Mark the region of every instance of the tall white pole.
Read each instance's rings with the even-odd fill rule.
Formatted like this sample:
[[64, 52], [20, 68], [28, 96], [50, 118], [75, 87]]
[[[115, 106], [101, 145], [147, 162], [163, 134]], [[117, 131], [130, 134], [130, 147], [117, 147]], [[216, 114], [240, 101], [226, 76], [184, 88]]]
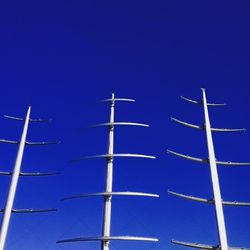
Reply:
[[23, 155], [26, 139], [28, 128], [30, 117], [31, 106], [30, 108], [29, 106], [27, 113], [23, 129], [21, 140], [19, 146], [13, 173], [12, 172], [12, 177], [10, 187], [6, 204], [4, 211], [1, 227], [0, 234], [0, 250], [4, 250], [5, 243], [9, 225], [11, 215], [15, 196], [18, 181], [20, 173], [20, 171]]
[[[103, 228], [103, 236], [105, 237], [109, 237], [110, 235], [111, 215], [111, 205], [112, 195], [106, 195], [104, 198], [104, 207]], [[111, 155], [113, 154], [114, 142], [114, 125], [112, 125], [114, 122], [114, 111], [115, 99], [114, 101], [115, 96], [113, 92], [112, 95], [111, 101], [110, 122], [109, 133], [108, 150], [108, 154]], [[109, 157], [108, 159], [107, 157], [107, 164], [106, 183], [106, 192], [112, 192], [113, 169], [113, 157]], [[109, 240], [102, 242], [102, 250], [109, 250]]]
[[202, 89], [203, 97], [203, 102], [205, 119], [205, 123], [207, 142], [209, 158], [210, 170], [211, 174], [212, 184], [214, 196], [215, 207], [217, 222], [218, 231], [220, 244], [220, 249], [223, 250], [228, 250], [229, 248], [228, 247], [226, 231], [222, 203], [220, 188], [219, 180], [217, 170], [216, 160], [215, 155], [213, 143], [210, 123], [208, 109], [207, 105], [205, 89]]

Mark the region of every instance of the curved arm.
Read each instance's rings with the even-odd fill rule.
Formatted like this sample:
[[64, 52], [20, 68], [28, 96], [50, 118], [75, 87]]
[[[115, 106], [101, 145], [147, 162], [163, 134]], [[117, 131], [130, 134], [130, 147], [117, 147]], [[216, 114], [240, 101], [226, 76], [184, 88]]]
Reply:
[[50, 212], [54, 212], [58, 210], [53, 208], [51, 209], [12, 209], [12, 212], [15, 213], [37, 213]]
[[105, 99], [97, 101], [97, 103], [103, 102], [107, 102], [120, 101], [135, 102], [135, 100], [134, 99], [122, 98], [111, 98], [109, 99]]
[[[205, 159], [194, 157], [187, 155], [182, 154], [171, 150], [167, 150], [168, 153], [175, 155], [179, 157], [194, 161], [202, 163], [209, 163], [209, 159]], [[223, 161], [217, 161], [216, 159], [216, 164], [226, 166], [250, 166], [250, 162], [239, 162]]]
[[[200, 202], [201, 202], [209, 204], [213, 204], [215, 203], [213, 198], [211, 199], [207, 199], [193, 196], [189, 195], [186, 195], [171, 191], [168, 191], [168, 193], [176, 196], [179, 197], [195, 201]], [[250, 203], [248, 202], [229, 201], [223, 201], [222, 199], [222, 204], [226, 206], [250, 206]]]
[[0, 139], [0, 142], [3, 143], [13, 144], [17, 144], [20, 142], [18, 141], [8, 140], [4, 139]]
[[116, 240], [120, 240], [137, 241], [150, 241], [155, 242], [160, 241], [156, 238], [143, 237], [129, 236], [112, 236], [106, 237], [98, 236], [96, 237], [81, 237], [69, 239], [62, 240], [55, 242], [58, 243], [66, 243], [71, 242], [88, 241], [103, 241]]
[[219, 165], [228, 166], [250, 166], [250, 162], [238, 162], [224, 161], [217, 161], [215, 162]]
[[31, 146], [41, 146], [48, 145], [59, 144], [60, 142], [61, 141], [49, 142], [32, 142], [26, 141], [25, 144]]
[[171, 120], [183, 125], [189, 127], [201, 130], [204, 130], [204, 125], [202, 126], [192, 124], [179, 120], [175, 118], [171, 117]]
[[39, 172], [29, 173], [20, 172], [20, 176], [34, 177], [43, 176], [49, 176], [61, 174], [58, 172], [51, 172], [43, 173]]
[[247, 130], [244, 128], [229, 129], [226, 128], [211, 128], [211, 131], [214, 132], [243, 132]]
[[92, 193], [76, 195], [68, 197], [63, 198], [62, 201], [74, 199], [81, 198], [89, 197], [94, 196], [117, 196], [136, 196], [153, 197], [159, 197], [159, 195], [155, 194], [146, 193], [138, 192], [132, 192], [129, 191], [125, 192], [106, 192]]
[[[185, 96], [181, 96], [181, 100], [182, 99], [188, 102], [195, 104], [203, 105], [203, 102], [201, 101], [192, 100], [192, 99], [184, 97]], [[207, 106], [219, 106], [217, 107], [222, 106], [226, 106], [226, 104], [224, 103], [218, 104], [220, 103], [216, 104], [218, 103], [207, 103]]]
[[12, 175], [12, 172], [0, 171], [0, 175]]
[[210, 161], [207, 159], [205, 159], [194, 157], [187, 155], [181, 154], [171, 150], [167, 150], [168, 153], [178, 156], [182, 158], [183, 158], [194, 161], [203, 163], [207, 163]]
[[197, 243], [183, 242], [184, 241], [171, 240], [171, 243], [184, 246], [189, 247], [201, 249], [210, 250], [218, 250], [221, 248], [218, 246], [214, 246], [202, 244]]
[[[26, 119], [18, 117], [17, 117], [6, 115], [4, 115], [4, 117], [10, 119], [14, 120], [23, 121]], [[52, 120], [50, 119], [31, 119], [30, 117], [29, 121], [32, 122], [48, 122]]]
[[176, 196], [179, 197], [195, 201], [206, 203], [210, 204], [214, 204], [214, 200], [212, 199], [207, 199], [196, 197], [190, 195], [186, 195], [171, 191], [168, 191], [168, 193]]
[[31, 119], [30, 117], [30, 122], [50, 122], [53, 120], [51, 119]]
[[119, 125], [117, 126], [121, 125], [136, 126], [149, 127], [149, 125], [140, 123], [128, 122], [115, 122], [111, 123], [101, 123], [88, 126], [91, 128], [105, 126], [115, 126]]
[[75, 162], [86, 159], [103, 158], [110, 159], [108, 158], [119, 157], [129, 157], [144, 158], [155, 159], [155, 156], [146, 155], [140, 154], [136, 154], [124, 153], [126, 154], [122, 153], [124, 154], [105, 154], [89, 156], [84, 157], [74, 160], [71, 161], [74, 162]]
[[24, 118], [14, 117], [15, 116], [4, 115], [5, 118], [16, 120], [20, 121], [24, 121]]
[[[182, 125], [193, 128], [201, 130], [205, 130], [205, 125], [196, 125], [185, 122], [172, 117], [171, 116], [171, 120], [176, 122]], [[214, 132], [243, 132], [247, 130], [244, 128], [229, 129], [225, 128], [211, 128], [211, 131]]]

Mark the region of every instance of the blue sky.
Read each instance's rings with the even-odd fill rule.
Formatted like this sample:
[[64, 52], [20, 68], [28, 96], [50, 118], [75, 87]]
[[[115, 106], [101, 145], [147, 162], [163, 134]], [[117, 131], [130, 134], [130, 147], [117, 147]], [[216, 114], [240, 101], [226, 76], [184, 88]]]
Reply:
[[[58, 207], [58, 212], [49, 214], [12, 215], [6, 250], [99, 249], [99, 243], [81, 243], [60, 245], [54, 244], [57, 240], [80, 236], [99, 235], [101, 231], [102, 211], [102, 198], [90, 198], [61, 203], [60, 198], [73, 194], [102, 191], [104, 187], [105, 161], [101, 159], [70, 163], [72, 159], [87, 155], [105, 153], [107, 145], [107, 132], [106, 128], [87, 129], [87, 125], [108, 121], [109, 107], [105, 104], [95, 104], [96, 100], [110, 97], [113, 91], [120, 97], [135, 98], [136, 103], [117, 103], [115, 117], [116, 121], [129, 121], [149, 123], [149, 128], [124, 127], [115, 129], [115, 151], [119, 153], [140, 153], [156, 155], [156, 160], [136, 159], [114, 159], [114, 190], [150, 192], [161, 194], [159, 199], [135, 197], [114, 197], [113, 202], [112, 235], [128, 235], [151, 236], [160, 238], [160, 243], [113, 242], [110, 248], [115, 250], [162, 249], [179, 249], [169, 243], [172, 238], [186, 241], [218, 244], [214, 211], [212, 206], [179, 199], [168, 195], [167, 190], [208, 198], [213, 197], [208, 166], [179, 159], [166, 154], [167, 148], [200, 157], [207, 157], [205, 133], [194, 131], [171, 122], [169, 118], [173, 116], [195, 124], [204, 123], [202, 108], [181, 101], [179, 95], [201, 99], [200, 87], [206, 87], [209, 102], [225, 102], [229, 105], [224, 108], [210, 109], [211, 123], [214, 127], [244, 127], [248, 129], [245, 133], [214, 134], [216, 155], [219, 160], [249, 161], [250, 130], [249, 107], [249, 84], [250, 48], [249, 17], [250, 5], [248, 1], [135, 1], [13, 1], [0, 4], [0, 52], [1, 114], [24, 116], [28, 105], [32, 106], [31, 117], [36, 118], [53, 118], [52, 122], [45, 124], [30, 124], [28, 140], [61, 140], [62, 144], [54, 146], [26, 148], [22, 171], [39, 171], [60, 170], [61, 176], [38, 178], [20, 178], [15, 204], [16, 208], [30, 208]], [[218, 167], [222, 196], [226, 200], [250, 201], [249, 188], [250, 169], [246, 167]], [[224, 209], [229, 242], [233, 246], [250, 246], [249, 235], [250, 229], [249, 208], [228, 207]], [[22, 129], [22, 123], [1, 118], [0, 138], [19, 139]], [[1, 170], [11, 170], [15, 159], [17, 147], [12, 145], [0, 145], [1, 159]], [[4, 204], [10, 179], [2, 176], [0, 180], [0, 204]]]

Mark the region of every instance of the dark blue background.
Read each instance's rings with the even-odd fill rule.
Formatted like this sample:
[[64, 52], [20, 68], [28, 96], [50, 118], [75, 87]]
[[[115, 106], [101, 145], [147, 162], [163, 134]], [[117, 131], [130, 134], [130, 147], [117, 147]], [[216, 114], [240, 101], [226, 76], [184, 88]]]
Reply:
[[[108, 121], [109, 109], [107, 104], [95, 104], [96, 100], [110, 97], [113, 90], [117, 97], [135, 98], [137, 103], [116, 103], [116, 121], [129, 121], [150, 123], [150, 128], [123, 127], [115, 129], [115, 152], [152, 154], [157, 156], [157, 160], [135, 159], [114, 159], [114, 191], [138, 191], [160, 193], [160, 199], [133, 197], [113, 197], [112, 235], [156, 236], [160, 238], [160, 243], [112, 242], [111, 250], [136, 249], [176, 249], [170, 242], [171, 238], [187, 241], [214, 244], [218, 244], [213, 206], [178, 199], [167, 195], [167, 189], [206, 198], [212, 198], [210, 175], [208, 166], [187, 161], [167, 155], [166, 150], [168, 148], [199, 157], [207, 157], [205, 134], [170, 123], [169, 117], [173, 116], [199, 125], [204, 122], [202, 108], [182, 102], [178, 96], [185, 95], [197, 99], [201, 98], [201, 87], [206, 87], [208, 100], [212, 102], [225, 102], [229, 104], [226, 108], [210, 109], [211, 121], [213, 127], [241, 127], [250, 128], [249, 108], [250, 24], [250, 1], [133, 1], [10, 1], [0, 4], [0, 81], [1, 90], [0, 114], [25, 116], [28, 105], [32, 106], [32, 118], [54, 118], [49, 124], [30, 124], [28, 140], [59, 140], [63, 142], [57, 146], [26, 148], [22, 171], [40, 171], [59, 170], [62, 174], [56, 177], [32, 178], [20, 178], [15, 204], [15, 208], [30, 208], [59, 207], [59, 212], [50, 214], [12, 215], [6, 250], [99, 249], [99, 243], [81, 243], [61, 245], [54, 244], [56, 240], [80, 236], [99, 235], [101, 231], [102, 211], [102, 198], [94, 198], [61, 202], [60, 198], [73, 194], [104, 191], [105, 161], [101, 159], [85, 161], [73, 164], [69, 160], [86, 155], [105, 153], [107, 146], [107, 132], [106, 128], [86, 129], [86, 125]], [[249, 185], [250, 171], [248, 167], [219, 167], [222, 195], [225, 200], [250, 201]], [[217, 158], [221, 160], [250, 161], [250, 135], [248, 131], [241, 134], [215, 134], [214, 139]], [[250, 246], [249, 235], [250, 229], [249, 208], [225, 207], [225, 216], [230, 246]], [[23, 123], [1, 119], [0, 137], [8, 139], [19, 139]], [[2, 171], [12, 169], [18, 147], [11, 145], [0, 145], [0, 163]], [[2, 176], [0, 180], [0, 204], [4, 205], [10, 178]]]

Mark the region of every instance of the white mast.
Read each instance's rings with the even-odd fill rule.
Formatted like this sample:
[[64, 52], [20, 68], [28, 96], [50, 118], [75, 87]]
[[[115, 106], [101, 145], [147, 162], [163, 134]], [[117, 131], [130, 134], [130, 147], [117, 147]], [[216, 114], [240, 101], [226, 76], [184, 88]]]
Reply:
[[[114, 113], [115, 99], [114, 101], [115, 96], [113, 92], [112, 94], [111, 102], [110, 115], [110, 120], [109, 133], [108, 150], [108, 154], [112, 156], [108, 158], [107, 159], [107, 163], [106, 184], [106, 193], [111, 193], [112, 191], [113, 170], [113, 159], [114, 137], [114, 124], [113, 126], [114, 120]], [[111, 214], [111, 206], [112, 194], [104, 196], [104, 203], [103, 224], [103, 236], [105, 237], [109, 237], [110, 235]], [[105, 241], [102, 241], [102, 250], [109, 250], [109, 240]]]
[[222, 202], [219, 180], [217, 170], [216, 160], [215, 155], [213, 142], [210, 123], [208, 110], [206, 96], [205, 90], [206, 89], [202, 88], [203, 100], [203, 104], [205, 120], [205, 127], [206, 131], [207, 143], [209, 158], [209, 162], [211, 175], [214, 198], [216, 215], [217, 220], [218, 232], [221, 250], [228, 250], [227, 236], [226, 232]]
[[17, 155], [13, 171], [6, 172], [0, 171], [0, 175], [8, 175], [12, 176], [9, 190], [6, 202], [5, 209], [0, 208], [0, 212], [3, 212], [3, 216], [1, 224], [0, 233], [0, 250], [4, 250], [11, 216], [12, 213], [37, 213], [57, 211], [54, 208], [50, 209], [17, 209], [13, 208], [19, 176], [29, 176], [33, 177], [38, 176], [49, 176], [58, 174], [57, 172], [45, 173], [37, 172], [27, 173], [21, 172], [21, 168], [22, 160], [24, 152], [25, 145], [30, 146], [34, 146], [56, 144], [60, 142], [31, 142], [26, 140], [29, 124], [29, 122], [45, 122], [50, 120], [38, 119], [31, 119], [30, 116], [31, 111], [31, 107], [28, 107], [26, 118], [23, 118], [5, 115], [4, 117], [10, 119], [18, 121], [24, 121], [24, 125], [22, 135], [20, 141], [16, 141], [1, 139], [0, 140], [1, 143], [19, 144], [18, 152]]
[[106, 184], [105, 191], [101, 192], [86, 194], [81, 194], [67, 197], [61, 200], [68, 200], [88, 197], [103, 196], [104, 198], [103, 220], [101, 236], [95, 236], [72, 238], [57, 241], [57, 243], [83, 242], [90, 241], [101, 241], [101, 250], [109, 250], [109, 245], [110, 241], [116, 240], [123, 241], [142, 241], [157, 242], [159, 239], [148, 237], [115, 235], [111, 235], [111, 201], [113, 196], [130, 196], [153, 197], [159, 197], [159, 195], [155, 194], [141, 192], [121, 191], [113, 191], [112, 187], [113, 173], [113, 160], [115, 157], [144, 158], [151, 159], [155, 159], [155, 157], [150, 155], [139, 154], [123, 153], [114, 153], [114, 126], [133, 126], [148, 127], [149, 125], [141, 123], [129, 122], [115, 122], [114, 117], [114, 112], [115, 102], [133, 102], [136, 100], [125, 98], [115, 98], [115, 94], [113, 92], [111, 98], [98, 101], [101, 102], [108, 102], [111, 104], [110, 113], [110, 117], [109, 122], [101, 123], [90, 126], [93, 127], [109, 127], [108, 152], [104, 154], [95, 155], [82, 157], [75, 161], [86, 159], [105, 158], [107, 163], [106, 170]]
[[1, 226], [0, 237], [0, 250], [4, 250], [5, 243], [9, 225], [11, 213], [12, 212], [15, 195], [19, 177], [20, 175], [20, 170], [24, 151], [26, 139], [28, 128], [30, 117], [30, 115], [31, 107], [28, 107], [28, 110], [26, 116], [22, 134], [17, 155], [13, 173], [12, 176], [11, 183], [8, 195], [6, 206], [4, 210], [3, 218]]
[[182, 125], [199, 130], [206, 131], [207, 145], [209, 158], [199, 158], [183, 154], [170, 150], [167, 152], [176, 156], [197, 162], [201, 163], [205, 163], [209, 164], [210, 168], [212, 184], [213, 192], [213, 197], [210, 199], [197, 197], [183, 194], [171, 191], [167, 191], [171, 194], [182, 198], [214, 205], [216, 214], [217, 228], [219, 240], [219, 245], [208, 245], [196, 243], [192, 243], [183, 241], [172, 240], [172, 243], [179, 245], [201, 249], [229, 250], [230, 249], [247, 249], [245, 248], [232, 248], [228, 246], [227, 237], [224, 218], [223, 209], [223, 205], [228, 206], [250, 206], [250, 202], [244, 202], [222, 201], [221, 195], [218, 175], [217, 170], [217, 165], [228, 166], [250, 166], [250, 162], [243, 162], [221, 161], [216, 160], [212, 137], [212, 132], [236, 132], [245, 131], [245, 129], [240, 129], [236, 128], [231, 129], [225, 128], [211, 128], [208, 110], [208, 106], [218, 107], [225, 106], [225, 104], [207, 103], [205, 90], [206, 89], [202, 88], [202, 93], [203, 97], [202, 101], [198, 101], [187, 98], [182, 96], [181, 98], [186, 101], [190, 103], [199, 105], [203, 106], [204, 112], [205, 121], [205, 125], [197, 125], [182, 121], [175, 118], [170, 119]]

